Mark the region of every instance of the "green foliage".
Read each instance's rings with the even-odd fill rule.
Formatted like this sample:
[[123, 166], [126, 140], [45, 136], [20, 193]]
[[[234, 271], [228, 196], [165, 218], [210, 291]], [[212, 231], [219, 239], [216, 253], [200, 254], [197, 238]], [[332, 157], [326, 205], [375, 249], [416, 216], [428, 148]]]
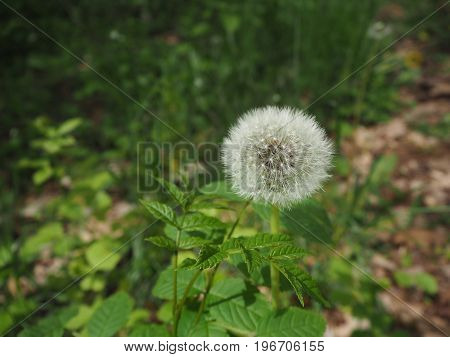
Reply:
[[210, 315], [214, 319], [216, 324], [225, 328], [238, 335], [255, 335], [258, 322], [260, 319], [271, 311], [271, 307], [267, 300], [253, 290], [248, 290], [244, 282], [239, 279], [226, 279], [215, 284], [210, 293], [208, 302]]
[[177, 248], [176, 243], [168, 238], [163, 236], [154, 236], [152, 237], [146, 238], [146, 239], [157, 246], [168, 249], [172, 251], [175, 251]]
[[107, 239], [103, 240], [97, 241], [91, 244], [86, 251], [86, 259], [91, 267], [99, 270], [108, 271], [112, 270], [116, 266], [120, 259], [119, 249], [121, 243]]
[[[168, 300], [172, 299], [173, 293], [173, 286], [172, 282], [173, 270], [172, 268], [167, 268], [160, 273], [156, 282], [152, 290], [152, 294], [156, 297]], [[195, 274], [195, 272], [190, 270], [178, 270], [178, 281], [177, 288], [178, 296], [181, 296], [192, 278]], [[190, 291], [190, 296], [200, 293], [204, 288], [204, 281], [203, 277], [199, 277], [195, 282]]]
[[257, 336], [266, 337], [310, 337], [321, 336], [325, 333], [326, 322], [324, 318], [319, 314], [317, 312], [304, 310], [292, 307], [285, 310], [271, 313], [260, 321], [257, 328]]
[[124, 292], [118, 292], [104, 301], [95, 311], [87, 324], [87, 329], [89, 336], [96, 337], [107, 337], [115, 335], [119, 329], [123, 327], [127, 321], [131, 312], [133, 303], [132, 299]]
[[282, 223], [286, 226], [288, 230], [295, 234], [297, 234], [308, 240], [320, 243], [325, 243], [329, 244], [332, 243], [332, 227], [327, 213], [321, 204], [314, 200], [310, 199], [303, 201], [299, 204], [288, 210], [282, 212]]
[[202, 269], [211, 268], [217, 265], [227, 257], [226, 253], [219, 249], [207, 245], [202, 247], [195, 265], [191, 268], [195, 268]]
[[[367, 178], [356, 177], [350, 158], [338, 154], [335, 161], [340, 184], [330, 182], [318, 201], [312, 198], [281, 213], [283, 235], [266, 234], [271, 207], [253, 201], [233, 231], [234, 221], [245, 202], [220, 175], [219, 163], [205, 153], [185, 165], [182, 149], [157, 153], [158, 169], [151, 172], [162, 192], [149, 192], [142, 211], [136, 203], [141, 191], [135, 184], [147, 179], [146, 153], [136, 152], [136, 143], [178, 142], [181, 138], [149, 113], [153, 113], [194, 143], [219, 143], [234, 118], [248, 108], [268, 104], [297, 106], [316, 115], [339, 146], [358, 126], [386, 121], [401, 108], [399, 88], [418, 80], [423, 69], [445, 67], [448, 38], [446, 11], [440, 11], [410, 34], [407, 48], [395, 46], [374, 59], [375, 54], [442, 4], [438, 1], [399, 1], [403, 18], [397, 18], [388, 1], [277, 1], [179, 2], [176, 7], [164, 0], [111, 3], [82, 0], [61, 6], [51, 1], [35, 6], [28, 0], [16, 0], [14, 7], [120, 88], [116, 89], [12, 13], [2, 20], [0, 38], [5, 55], [1, 56], [0, 110], [2, 114], [0, 188], [0, 333], [10, 336], [83, 336], [94, 335], [161, 336], [173, 335], [173, 305], [181, 308], [178, 335], [207, 336], [245, 335], [260, 336], [290, 335], [303, 336], [323, 334], [323, 328], [311, 306], [322, 310], [323, 294], [337, 308], [369, 322], [371, 326], [354, 334], [381, 336], [401, 334], [394, 316], [387, 313], [378, 298], [387, 278], [379, 286], [340, 258], [330, 257], [320, 242], [332, 245], [350, 261], [370, 273], [372, 254], [387, 251], [392, 241], [378, 241], [380, 229], [390, 234], [406, 225], [392, 204], [398, 198], [403, 210], [410, 202], [396, 187], [387, 199], [383, 189], [392, 188], [393, 175], [403, 156], [382, 155], [375, 159]], [[404, 289], [417, 289], [427, 304], [438, 304], [439, 279], [427, 273], [392, 271], [393, 283]], [[283, 305], [291, 304], [294, 292], [305, 303], [304, 311], [293, 307], [273, 313], [267, 291], [270, 262], [280, 269]], [[438, 120], [413, 120], [407, 125], [434, 140], [447, 141], [450, 116], [446, 115]], [[421, 196], [406, 214], [408, 223], [420, 212], [426, 215], [430, 228], [447, 221], [447, 207], [421, 207]], [[369, 35], [374, 23], [380, 22], [392, 32], [380, 39]], [[178, 253], [177, 302], [173, 301], [173, 261]], [[413, 249], [402, 269], [416, 263]], [[430, 93], [427, 80], [420, 93], [420, 101]], [[159, 222], [146, 228], [153, 220], [146, 221], [144, 210]], [[437, 247], [435, 254], [448, 255], [448, 249]], [[353, 71], [374, 57], [371, 63], [352, 75]], [[355, 184], [343, 196], [342, 189], [350, 182]], [[217, 180], [197, 188], [204, 178]], [[128, 291], [134, 303], [117, 291]], [[208, 301], [199, 315], [204, 295]]]
[[67, 323], [71, 318], [77, 314], [77, 309], [74, 307], [70, 307], [72, 308], [63, 309], [52, 315], [40, 320], [37, 324], [33, 326], [27, 327], [20, 332], [19, 337], [62, 337], [64, 333], [64, 328]]
[[152, 324], [147, 324], [139, 324], [134, 327], [129, 333], [129, 337], [167, 337], [170, 335], [169, 334], [166, 328], [162, 325]]
[[271, 259], [300, 259], [304, 257], [307, 253], [304, 249], [298, 247], [287, 245], [283, 245], [274, 248], [270, 250], [269, 257]]
[[293, 287], [301, 303], [304, 304], [303, 299], [302, 293], [304, 292], [321, 302], [324, 306], [328, 307], [329, 303], [324, 299], [319, 290], [315, 282], [309, 274], [305, 271], [299, 268], [298, 266], [291, 262], [286, 261], [286, 262], [275, 263], [278, 270], [286, 277]]
[[176, 221], [175, 220], [175, 216], [173, 211], [170, 207], [163, 203], [155, 201], [145, 201], [141, 200], [141, 202], [146, 209], [157, 219], [177, 227], [178, 225]]
[[224, 227], [224, 225], [221, 221], [214, 217], [208, 216], [200, 212], [196, 212], [186, 215], [183, 219], [181, 225], [181, 229], [187, 232], [201, 230], [199, 231], [206, 230], [215, 229]]
[[279, 245], [292, 243], [292, 238], [285, 234], [258, 233], [256, 235], [248, 237], [240, 237], [231, 239], [223, 243], [222, 250], [227, 251], [231, 250], [238, 249], [242, 246], [248, 249], [262, 248], [279, 246]]
[[410, 273], [403, 271], [396, 271], [394, 274], [395, 281], [402, 287], [414, 287], [419, 289], [429, 294], [433, 295], [438, 292], [438, 284], [435, 278], [431, 275], [425, 272]]

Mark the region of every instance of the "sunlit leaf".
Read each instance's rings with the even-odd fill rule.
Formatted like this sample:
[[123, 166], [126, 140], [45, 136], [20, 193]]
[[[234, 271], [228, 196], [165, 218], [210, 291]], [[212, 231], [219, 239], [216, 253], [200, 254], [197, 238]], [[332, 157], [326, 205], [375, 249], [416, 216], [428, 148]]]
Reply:
[[199, 212], [189, 214], [185, 216], [182, 222], [180, 222], [181, 226], [184, 231], [192, 231], [210, 229], [221, 228], [225, 225], [221, 221], [214, 217], [208, 216]]
[[255, 250], [249, 250], [242, 246], [241, 247], [242, 255], [246, 264], [247, 268], [247, 269], [250, 274], [255, 271], [260, 267], [263, 262], [263, 260], [260, 254]]
[[175, 251], [177, 249], [176, 244], [173, 240], [167, 237], [163, 236], [154, 236], [144, 239], [146, 240], [156, 245], [156, 246], [164, 248]]
[[240, 250], [241, 245], [246, 248], [249, 249], [261, 248], [279, 246], [277, 245], [287, 244], [292, 242], [292, 238], [285, 234], [258, 233], [257, 235], [246, 237], [239, 237], [227, 240], [222, 245], [222, 250], [226, 251], [231, 250]]
[[198, 258], [196, 263], [194, 267], [201, 269], [211, 268], [218, 264], [226, 258], [227, 254], [220, 249], [209, 246], [203, 246], [201, 250]]
[[155, 201], [148, 201], [140, 200], [140, 201], [149, 212], [157, 219], [161, 220], [166, 223], [176, 226], [177, 226], [176, 220], [175, 219], [175, 215], [173, 211], [170, 207], [165, 204]]
[[303, 258], [307, 253], [304, 249], [291, 245], [280, 245], [282, 246], [275, 247], [270, 251], [269, 256], [270, 259], [296, 259]]

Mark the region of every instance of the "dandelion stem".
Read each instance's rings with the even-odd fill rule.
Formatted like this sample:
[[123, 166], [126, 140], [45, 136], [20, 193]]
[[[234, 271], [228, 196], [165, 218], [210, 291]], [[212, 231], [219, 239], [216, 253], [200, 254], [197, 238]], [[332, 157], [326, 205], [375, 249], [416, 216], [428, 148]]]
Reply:
[[[272, 304], [274, 309], [281, 309], [280, 292], [280, 275], [278, 270], [272, 262], [270, 265], [271, 284], [272, 298]], [[278, 208], [273, 204], [272, 209], [270, 223], [271, 229], [271, 233], [276, 234], [280, 232], [280, 213]]]

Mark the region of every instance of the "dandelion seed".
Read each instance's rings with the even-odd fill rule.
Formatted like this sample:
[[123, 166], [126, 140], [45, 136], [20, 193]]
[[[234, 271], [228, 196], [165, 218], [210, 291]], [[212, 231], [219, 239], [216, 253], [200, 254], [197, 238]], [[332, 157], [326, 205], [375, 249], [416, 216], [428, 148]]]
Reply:
[[231, 180], [234, 191], [246, 198], [269, 203], [282, 207], [287, 207], [311, 195], [321, 188], [321, 184], [329, 176], [327, 172], [330, 167], [333, 150], [331, 142], [327, 138], [323, 129], [319, 127], [314, 118], [299, 110], [269, 106], [252, 110], [246, 113], [238, 119], [238, 123], [232, 128], [224, 142], [222, 153], [226, 174]]

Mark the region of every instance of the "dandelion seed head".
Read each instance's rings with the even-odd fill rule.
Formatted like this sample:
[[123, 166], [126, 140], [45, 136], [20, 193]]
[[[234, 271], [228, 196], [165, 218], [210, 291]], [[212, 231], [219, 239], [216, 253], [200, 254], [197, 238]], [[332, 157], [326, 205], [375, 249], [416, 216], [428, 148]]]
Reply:
[[276, 205], [282, 207], [288, 207], [308, 197], [320, 189], [323, 182], [329, 176], [328, 171], [331, 165], [333, 148], [323, 129], [319, 126], [313, 117], [299, 110], [286, 107], [282, 108], [270, 106], [251, 110], [240, 117], [236, 125], [231, 128], [223, 146], [222, 155], [225, 171], [231, 181], [233, 190], [243, 197]]

